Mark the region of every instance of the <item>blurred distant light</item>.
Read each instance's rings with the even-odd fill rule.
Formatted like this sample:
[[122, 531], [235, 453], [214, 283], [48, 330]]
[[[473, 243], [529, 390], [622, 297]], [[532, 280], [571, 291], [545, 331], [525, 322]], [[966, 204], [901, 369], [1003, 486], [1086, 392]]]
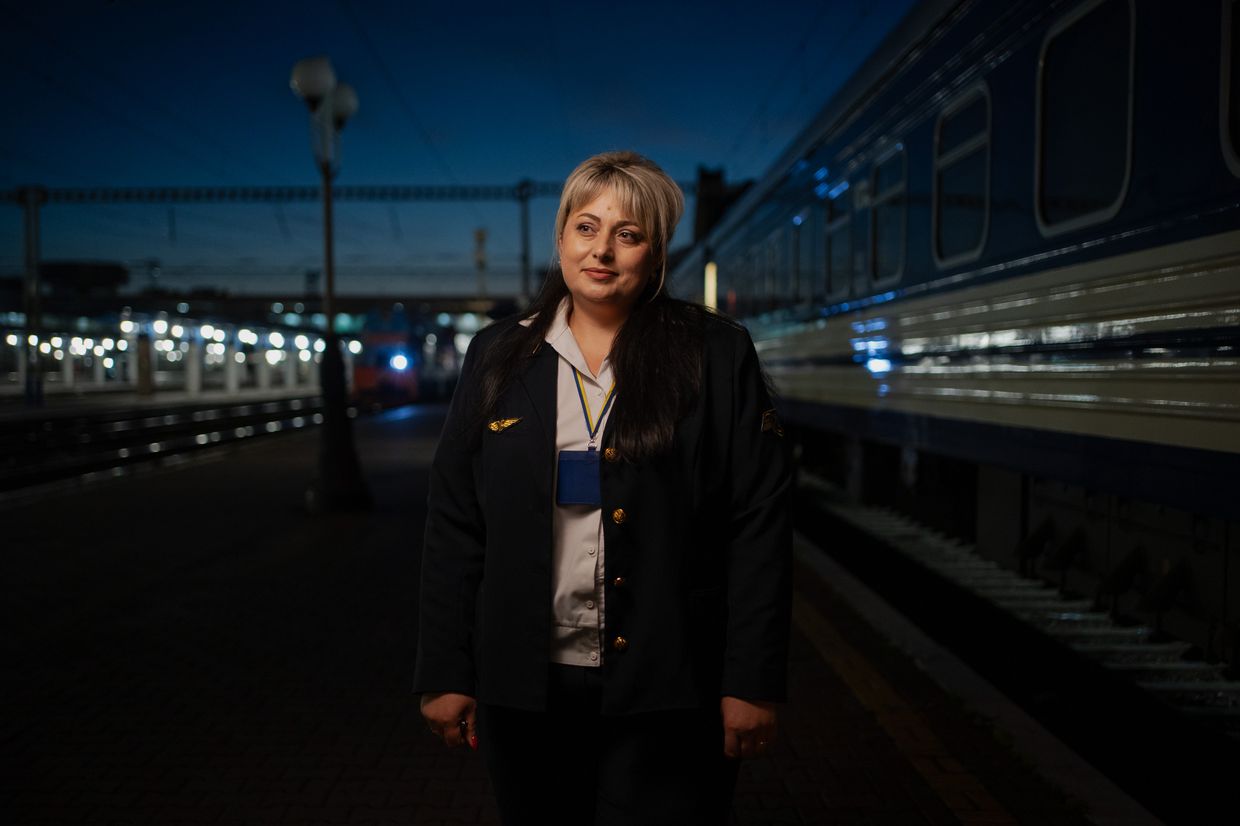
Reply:
[[274, 313], [282, 313], [284, 308], [282, 303], [276, 302], [271, 305], [271, 311]]
[[250, 330], [243, 328], [238, 333], [238, 339], [244, 344], [253, 345], [257, 344], [258, 340], [257, 334]]
[[210, 324], [203, 324], [199, 330], [200, 336], [204, 339], [212, 339], [215, 332], [214, 326]]
[[436, 333], [428, 333], [425, 340], [428, 345], [433, 346], [437, 343], [438, 339]]
[[52, 349], [50, 343], [46, 342], [42, 342], [39, 346], [39, 351], [44, 354], [49, 354]]
[[61, 350], [57, 350], [53, 352], [53, 357], [58, 361], [63, 361], [65, 353]]
[[245, 363], [246, 359], [245, 353], [241, 352], [236, 352], [234, 355], [234, 361], [239, 364]]
[[273, 366], [279, 362], [282, 355], [280, 351], [274, 350], [268, 350], [265, 354], [266, 361]]
[[399, 353], [392, 356], [389, 363], [393, 370], [402, 371], [407, 369], [409, 365], [409, 359], [404, 355]]
[[106, 350], [110, 350], [114, 349], [115, 345], [115, 341], [110, 338], [104, 338], [101, 343]]
[[451, 316], [447, 313], [439, 313], [437, 317], [437, 323], [441, 326], [448, 326], [451, 322]]
[[299, 352], [299, 357], [301, 361], [306, 362], [310, 361], [313, 356], [309, 349], [304, 349]]
[[200, 433], [195, 436], [195, 440], [197, 444], [202, 445], [206, 445], [209, 441], [209, 436], [204, 433]]
[[220, 328], [216, 328], [214, 333], [213, 338], [216, 342], [224, 342], [227, 337], [226, 331]]
[[127, 350], [128, 345], [127, 340], [123, 339], [119, 339], [116, 344], [117, 351], [123, 351]]
[[27, 339], [27, 343], [31, 346], [36, 346], [38, 343], [38, 337], [34, 334], [30, 334]]
[[284, 336], [278, 331], [273, 331], [268, 334], [268, 341], [271, 346], [275, 348], [283, 348], [285, 341]]
[[97, 357], [101, 357], [105, 354], [105, 350], [101, 345], [97, 345], [92, 350], [93, 354]]
[[818, 181], [822, 181], [826, 179], [829, 175], [828, 168], [824, 166], [816, 170], [814, 174], [814, 179]]
[[326, 344], [324, 340], [320, 338], [314, 341], [313, 348], [315, 352], [320, 353], [324, 352], [326, 348]]
[[306, 350], [309, 346], [309, 339], [305, 334], [300, 334], [295, 337], [294, 342], [296, 348], [300, 350]]
[[188, 313], [189, 309], [189, 305], [184, 302], [178, 303], [176, 308], [178, 312], [183, 314]]
[[171, 335], [178, 338], [182, 337], [184, 334], [184, 330], [183, 326], [178, 324], [174, 324], [170, 329]]
[[152, 453], [156, 453], [160, 452], [162, 448], [162, 444], [159, 442], [153, 442], [148, 445], [148, 450]]
[[804, 220], [803, 216], [797, 215], [792, 218], [792, 223], [797, 226], [801, 226]]
[[467, 349], [469, 344], [472, 339], [471, 335], [463, 333], [457, 333], [454, 337], [453, 341], [454, 345], [458, 352], [463, 354]]
[[165, 335], [168, 330], [168, 323], [162, 319], [158, 319], [153, 322], [152, 328], [157, 335]]
[[136, 325], [130, 320], [121, 320], [119, 327], [122, 332], [127, 334], [133, 332]]
[[14, 334], [10, 334], [6, 336], [6, 343], [12, 346], [16, 346], [18, 342], [18, 337]]
[[283, 319], [284, 324], [291, 326], [299, 326], [301, 323], [301, 316], [296, 313], [289, 312], [289, 313], [284, 314]]
[[827, 192], [828, 197], [833, 200], [837, 198], [842, 194], [849, 189], [850, 185], [848, 181], [843, 181], [838, 184]]
[[870, 358], [865, 363], [866, 369], [873, 374], [885, 374], [891, 371], [891, 364], [890, 360], [881, 358]]
[[87, 350], [92, 349], [95, 345], [95, 341], [91, 338], [87, 338], [83, 340], [83, 345]]
[[115, 365], [114, 359], [110, 357], [103, 358], [104, 367], [110, 369]]
[[59, 336], [53, 336], [50, 340], [52, 346], [58, 349], [63, 346], [63, 339]]
[[293, 307], [294, 312], [299, 314], [304, 312], [304, 304], [300, 302], [296, 302]]
[[348, 344], [348, 348], [349, 352], [356, 355], [362, 353], [362, 343], [358, 340], [351, 340]]

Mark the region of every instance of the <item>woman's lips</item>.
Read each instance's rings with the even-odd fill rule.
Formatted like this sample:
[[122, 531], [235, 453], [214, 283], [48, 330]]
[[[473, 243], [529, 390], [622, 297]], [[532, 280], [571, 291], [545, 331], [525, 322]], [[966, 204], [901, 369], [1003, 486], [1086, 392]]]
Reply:
[[584, 272], [592, 278], [596, 280], [602, 280], [616, 276], [618, 274], [614, 271], [599, 269], [585, 269]]

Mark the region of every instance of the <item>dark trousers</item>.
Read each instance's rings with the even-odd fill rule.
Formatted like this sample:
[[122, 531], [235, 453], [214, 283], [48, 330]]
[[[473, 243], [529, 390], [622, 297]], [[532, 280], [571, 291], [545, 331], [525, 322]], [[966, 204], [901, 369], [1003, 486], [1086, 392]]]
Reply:
[[663, 711], [620, 716], [601, 715], [601, 669], [552, 664], [550, 670], [547, 712], [532, 712], [479, 704], [478, 735], [504, 826], [710, 826], [728, 825], [739, 763], [722, 755], [722, 725], [718, 709]]

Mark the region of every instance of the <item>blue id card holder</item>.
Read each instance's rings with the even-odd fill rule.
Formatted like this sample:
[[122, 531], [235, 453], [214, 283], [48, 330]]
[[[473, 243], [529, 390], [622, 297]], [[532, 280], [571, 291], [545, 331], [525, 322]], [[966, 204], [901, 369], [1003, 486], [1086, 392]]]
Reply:
[[559, 452], [556, 501], [558, 505], [586, 505], [601, 507], [599, 451], [592, 448], [588, 450], [563, 450]]

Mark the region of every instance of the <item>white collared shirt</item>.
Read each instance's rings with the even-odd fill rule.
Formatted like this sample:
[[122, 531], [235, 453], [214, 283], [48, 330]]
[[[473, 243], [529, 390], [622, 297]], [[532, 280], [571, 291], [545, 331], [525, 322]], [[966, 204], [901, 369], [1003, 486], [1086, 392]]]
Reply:
[[[553, 505], [552, 626], [550, 661], [557, 663], [584, 666], [602, 665], [603, 596], [604, 592], [604, 547], [601, 508], [587, 505]], [[591, 417], [598, 417], [614, 382], [610, 359], [603, 360], [597, 376], [592, 373], [568, 325], [569, 298], [560, 305], [544, 340], [558, 352], [556, 446], [558, 471], [558, 452], [564, 450], [587, 450], [589, 433], [578, 392], [574, 367], [581, 375]], [[596, 448], [605, 429], [611, 411], [608, 407], [596, 432]]]

